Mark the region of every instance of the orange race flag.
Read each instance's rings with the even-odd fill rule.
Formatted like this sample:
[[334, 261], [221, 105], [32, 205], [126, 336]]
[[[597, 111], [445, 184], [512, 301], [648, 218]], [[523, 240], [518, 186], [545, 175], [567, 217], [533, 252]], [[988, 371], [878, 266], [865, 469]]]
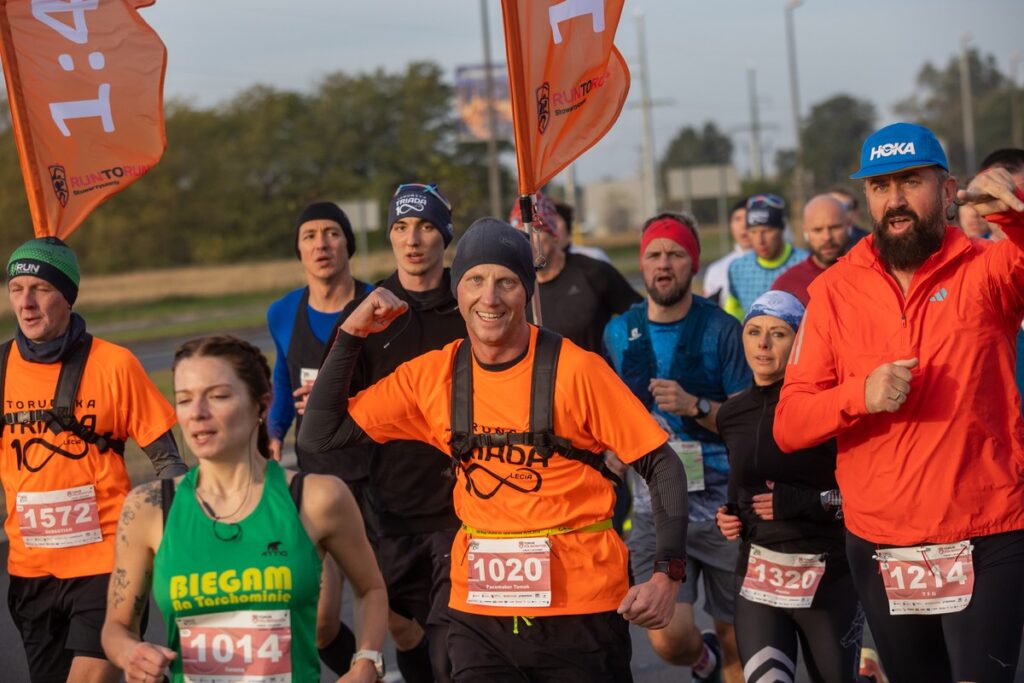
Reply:
[[629, 71], [622, 56], [612, 43], [625, 0], [502, 0], [510, 88], [512, 100], [520, 195], [531, 195], [603, 137], [615, 122], [624, 104], [629, 88]]
[[153, 29], [138, 15], [138, 8], [153, 4], [154, 0], [0, 0], [0, 50], [17, 145], [36, 236], [68, 237], [97, 206], [141, 177], [160, 159], [166, 146], [163, 111], [163, 82], [166, 64], [166, 48]]

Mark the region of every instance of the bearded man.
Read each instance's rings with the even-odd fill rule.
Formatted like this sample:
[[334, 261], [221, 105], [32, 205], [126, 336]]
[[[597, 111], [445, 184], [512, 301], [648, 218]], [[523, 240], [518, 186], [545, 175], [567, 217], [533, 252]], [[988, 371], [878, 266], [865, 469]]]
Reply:
[[[723, 538], [714, 523], [715, 511], [726, 502], [729, 470], [726, 448], [717, 433], [716, 418], [720, 403], [751, 385], [751, 372], [746, 364], [739, 322], [708, 299], [692, 294], [691, 283], [699, 269], [700, 245], [696, 220], [689, 214], [662, 213], [644, 223], [640, 259], [648, 299], [608, 322], [604, 335], [605, 350], [617, 373], [669, 433], [669, 442], [686, 467], [690, 503], [687, 539], [687, 576], [680, 591], [669, 627], [648, 632], [652, 645], [661, 658], [678, 666], [691, 666], [696, 680], [743, 681], [732, 627], [738, 545]], [[654, 522], [649, 494], [640, 479], [631, 477], [634, 497], [633, 526], [628, 542], [633, 575], [638, 582], [651, 575], [655, 558]], [[693, 620], [700, 579], [704, 579], [705, 611], [713, 618], [716, 630], [701, 635]]]
[[[1024, 309], [1024, 196], [1005, 169], [993, 168], [978, 175], [967, 189], [958, 191], [941, 146], [930, 129], [901, 122], [876, 131], [863, 144], [860, 169], [852, 178], [862, 179], [875, 231], [811, 284], [809, 305], [793, 349], [774, 422], [775, 441], [785, 451], [807, 448], [832, 438], [838, 442], [837, 475], [847, 531], [847, 554], [856, 587], [886, 672], [892, 681], [1013, 681], [1024, 623], [1024, 493], [1024, 429], [1014, 377], [1014, 340]], [[967, 238], [959, 228], [945, 223], [946, 210], [954, 201], [969, 203], [988, 221], [1000, 225], [1009, 239], [987, 246]]]

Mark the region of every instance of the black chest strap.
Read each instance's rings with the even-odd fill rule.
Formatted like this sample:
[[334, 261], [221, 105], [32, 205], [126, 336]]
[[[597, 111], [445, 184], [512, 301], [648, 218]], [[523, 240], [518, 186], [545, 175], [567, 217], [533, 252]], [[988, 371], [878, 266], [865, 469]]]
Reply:
[[[41, 422], [50, 431], [55, 434], [67, 431], [96, 447], [101, 453], [111, 450], [123, 457], [125, 445], [123, 440], [113, 438], [111, 433], [100, 435], [83, 425], [73, 413], [86, 363], [88, 359], [93, 339], [87, 332], [78, 343], [73, 346], [62, 360], [54, 396], [49, 409], [41, 409], [26, 411], [4, 412], [0, 430], [9, 425]], [[7, 363], [14, 341], [10, 340], [4, 344], [0, 353], [0, 405], [3, 405]]]
[[556, 375], [562, 340], [560, 335], [544, 328], [538, 328], [531, 382], [531, 396], [528, 432], [476, 433], [473, 428], [472, 350], [469, 340], [465, 339], [456, 351], [452, 371], [451, 423], [451, 453], [454, 467], [460, 467], [471, 458], [474, 449], [511, 446], [529, 446], [546, 458], [554, 454], [586, 464], [616, 482], [618, 478], [608, 470], [604, 463], [603, 455], [574, 447], [568, 439], [556, 435], [554, 429], [554, 399]]

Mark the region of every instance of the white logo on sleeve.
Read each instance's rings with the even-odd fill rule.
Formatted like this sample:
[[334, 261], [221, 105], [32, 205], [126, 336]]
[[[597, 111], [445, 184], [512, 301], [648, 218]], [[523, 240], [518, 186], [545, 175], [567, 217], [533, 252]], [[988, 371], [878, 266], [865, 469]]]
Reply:
[[870, 160], [872, 161], [880, 157], [889, 157], [895, 155], [916, 155], [915, 146], [913, 142], [898, 142], [894, 143], [887, 143], [873, 147], [870, 154]]

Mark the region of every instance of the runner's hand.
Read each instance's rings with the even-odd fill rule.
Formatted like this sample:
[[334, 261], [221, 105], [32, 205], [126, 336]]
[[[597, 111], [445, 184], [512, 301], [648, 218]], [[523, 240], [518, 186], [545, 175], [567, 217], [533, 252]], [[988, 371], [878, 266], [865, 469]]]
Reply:
[[774, 494], [770, 491], [769, 493], [757, 494], [752, 497], [752, 506], [755, 513], [763, 520], [770, 521], [774, 520], [773, 505], [773, 500]]
[[280, 463], [282, 456], [282, 440], [270, 438], [269, 441], [268, 446], [270, 454], [270, 458]]
[[308, 396], [312, 389], [312, 384], [305, 385], [295, 390], [292, 395], [297, 399], [294, 404], [297, 415], [304, 415], [305, 408], [308, 401]]
[[992, 168], [978, 174], [971, 182], [966, 190], [958, 190], [957, 197], [959, 202], [971, 204], [976, 211], [983, 216], [994, 213], [1005, 212], [1011, 210], [1024, 213], [1024, 203], [1014, 195], [1016, 187], [1013, 178], [1007, 170], [1002, 168]]
[[168, 648], [141, 641], [133, 648], [124, 671], [126, 683], [157, 683], [162, 681], [169, 665], [176, 658], [176, 653]]
[[906, 400], [910, 390], [910, 383], [912, 376], [911, 370], [918, 366], [918, 358], [910, 358], [896, 361], [879, 366], [868, 375], [865, 385], [865, 405], [869, 414], [888, 412], [893, 413], [899, 410]]
[[372, 662], [368, 660], [361, 659], [345, 674], [339, 678], [337, 683], [373, 683], [379, 680], [376, 674], [376, 670]]
[[727, 507], [723, 505], [718, 508], [716, 515], [716, 523], [723, 536], [728, 540], [732, 540], [739, 538], [742, 527], [742, 523], [739, 517], [735, 515], [728, 514]]
[[672, 580], [668, 575], [662, 572], [655, 572], [649, 581], [630, 588], [617, 610], [627, 621], [642, 628], [655, 629], [665, 628], [670, 623], [681, 582]]
[[342, 330], [351, 335], [361, 337], [384, 330], [390, 325], [392, 321], [406, 311], [408, 307], [407, 303], [403, 301], [386, 289], [379, 287], [372, 290], [362, 302], [350, 313], [341, 326]]
[[687, 417], [694, 417], [697, 412], [697, 397], [687, 393], [676, 381], [664, 379], [651, 379], [649, 389], [658, 408], [671, 414]]

